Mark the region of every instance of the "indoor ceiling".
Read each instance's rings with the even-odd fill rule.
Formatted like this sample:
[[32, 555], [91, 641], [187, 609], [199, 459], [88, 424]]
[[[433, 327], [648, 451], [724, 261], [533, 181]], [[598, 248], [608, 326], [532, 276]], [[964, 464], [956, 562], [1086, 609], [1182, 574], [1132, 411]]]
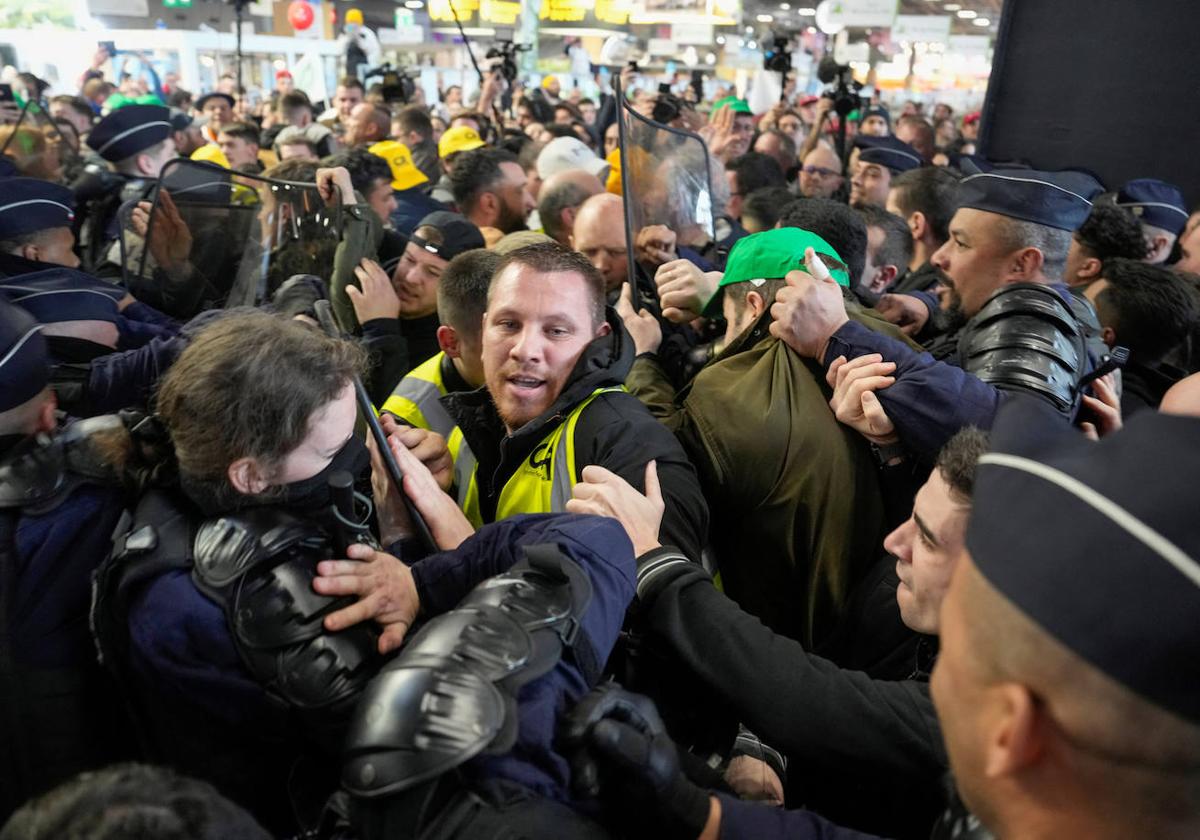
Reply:
[[[951, 32], [956, 35], [993, 34], [997, 31], [1003, 0], [899, 0], [898, 14], [911, 14], [949, 15], [953, 18]], [[759, 26], [770, 23], [776, 28], [796, 31], [815, 24], [814, 14], [817, 0], [744, 0], [744, 20], [752, 21], [758, 18]], [[774, 21], [767, 22], [760, 16], [770, 15]]]

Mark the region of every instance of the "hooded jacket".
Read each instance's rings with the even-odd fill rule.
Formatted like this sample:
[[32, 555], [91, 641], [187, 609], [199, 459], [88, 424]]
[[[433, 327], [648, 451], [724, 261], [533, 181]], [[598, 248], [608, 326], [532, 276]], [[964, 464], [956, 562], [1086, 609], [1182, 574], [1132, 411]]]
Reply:
[[[622, 390], [599, 393], [581, 412], [574, 433], [575, 482], [581, 481], [581, 470], [588, 465], [604, 466], [643, 493], [646, 463], [655, 459], [665, 505], [660, 537], [663, 542], [675, 545], [698, 561], [707, 536], [708, 510], [695, 470], [677, 440], [636, 398]], [[543, 414], [509, 434], [498, 414], [486, 387], [472, 392], [447, 394], [440, 400], [455, 421], [478, 460], [476, 475], [482, 521], [494, 521], [501, 491], [524, 461], [536, 459], [538, 445], [599, 388], [622, 386], [634, 360], [633, 342], [615, 311], [610, 306], [606, 316], [612, 332], [587, 344], [557, 399]]]
[[[868, 568], [884, 532], [883, 505], [875, 463], [866, 440], [837, 421], [827, 404], [831, 394], [822, 369], [768, 334], [771, 318], [768, 310], [676, 394], [653, 354], [637, 358], [628, 386], [675, 433], [698, 472], [705, 496], [713, 506], [712, 547], [726, 593], [776, 632], [812, 645], [819, 643], [838, 618], [851, 589]], [[887, 327], [858, 307], [848, 304], [849, 315], [884, 331]]]

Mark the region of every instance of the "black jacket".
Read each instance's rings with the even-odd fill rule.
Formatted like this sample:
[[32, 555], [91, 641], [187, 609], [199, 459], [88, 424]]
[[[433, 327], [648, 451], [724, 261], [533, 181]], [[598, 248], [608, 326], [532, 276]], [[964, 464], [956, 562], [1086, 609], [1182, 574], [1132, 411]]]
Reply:
[[941, 778], [949, 766], [926, 680], [933, 640], [926, 640], [909, 680], [880, 680], [809, 653], [796, 641], [775, 633], [716, 589], [705, 573], [697, 567], [665, 584], [644, 607], [647, 641], [697, 675], [706, 690], [696, 701], [716, 701], [732, 708], [746, 727], [788, 756], [788, 807], [807, 807], [842, 825], [895, 837], [927, 837], [942, 804]]
[[[574, 445], [577, 472], [591, 464], [602, 465], [643, 492], [646, 463], [655, 459], [666, 506], [660, 536], [698, 560], [707, 537], [708, 510], [694, 469], [674, 435], [654, 418], [636, 398], [622, 391], [600, 394], [583, 413], [576, 426]], [[533, 456], [536, 445], [598, 388], [622, 384], [634, 361], [634, 344], [613, 308], [606, 313], [612, 332], [590, 343], [579, 358], [558, 399], [544, 414], [508, 435], [486, 388], [466, 393], [448, 394], [441, 399], [478, 460], [477, 479], [481, 512], [485, 522], [493, 521], [501, 491], [523, 460]]]

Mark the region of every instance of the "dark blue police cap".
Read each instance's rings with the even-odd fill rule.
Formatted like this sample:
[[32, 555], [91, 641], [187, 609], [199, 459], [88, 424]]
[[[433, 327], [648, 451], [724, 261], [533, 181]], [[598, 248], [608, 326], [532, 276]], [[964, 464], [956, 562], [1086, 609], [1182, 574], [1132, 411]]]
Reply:
[[41, 392], [49, 382], [50, 368], [46, 342], [41, 333], [41, 326], [25, 311], [0, 298], [0, 412], [7, 411], [23, 404]]
[[859, 158], [861, 162], [881, 165], [886, 167], [894, 174], [900, 173], [921, 167], [925, 163], [919, 153], [910, 145], [892, 136], [879, 137], [859, 135], [854, 142], [860, 149]]
[[11, 303], [25, 310], [43, 324], [77, 321], [102, 321], [119, 324], [121, 320], [117, 302], [125, 296], [125, 290], [97, 280], [86, 273], [65, 267], [43, 270], [0, 281], [0, 294]]
[[978, 571], [1019, 610], [1082, 659], [1147, 700], [1195, 724], [1200, 721], [1200, 532], [1196, 525], [1195, 477], [1200, 473], [1200, 419], [1142, 412], [1130, 419], [1122, 431], [1095, 444], [1062, 423], [1055, 434], [1037, 406], [1016, 398], [1002, 409], [991, 432], [992, 451], [979, 460], [966, 543]]
[[1058, 229], [1073, 231], [1079, 228], [1091, 212], [1093, 201], [1104, 189], [1092, 176], [1073, 171], [1051, 172], [1014, 169], [998, 169], [965, 177], [959, 184], [959, 207], [972, 208]]
[[136, 104], [125, 106], [113, 111], [99, 121], [89, 134], [87, 140], [88, 145], [107, 161], [116, 162], [129, 158], [169, 137], [173, 129], [168, 108], [160, 105]]
[[0, 180], [0, 240], [10, 239], [20, 235], [58, 227], [70, 227], [74, 221], [74, 195], [69, 188], [40, 179], [24, 177], [13, 177]]
[[1177, 236], [1183, 232], [1189, 215], [1183, 194], [1178, 187], [1160, 180], [1147, 178], [1132, 180], [1122, 186], [1115, 196], [1114, 203], [1131, 211], [1143, 223], [1171, 232]]

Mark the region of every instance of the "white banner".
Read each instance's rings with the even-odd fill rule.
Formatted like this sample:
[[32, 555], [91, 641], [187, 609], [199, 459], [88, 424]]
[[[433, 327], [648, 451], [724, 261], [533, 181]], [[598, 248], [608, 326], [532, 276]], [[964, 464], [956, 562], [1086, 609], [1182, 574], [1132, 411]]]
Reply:
[[93, 17], [106, 15], [136, 17], [146, 17], [149, 13], [148, 0], [87, 0], [87, 11]]
[[378, 29], [376, 34], [381, 45], [386, 46], [409, 45], [423, 43], [425, 39], [423, 26], [414, 24], [401, 28], [386, 27]]
[[928, 42], [947, 43], [950, 36], [952, 17], [943, 15], [902, 15], [897, 15], [891, 29], [891, 38], [893, 42], [905, 41], [910, 43], [921, 42]]
[[688, 45], [712, 46], [714, 42], [714, 33], [712, 24], [690, 23], [677, 23], [671, 25], [671, 40], [677, 44]]
[[869, 61], [870, 51], [870, 45], [864, 41], [850, 44], [840, 44], [835, 47], [834, 56], [836, 61], [841, 64], [845, 64], [851, 62], [865, 62]]
[[862, 27], [867, 28], [891, 26], [896, 16], [898, 0], [828, 0], [828, 21], [846, 27]]
[[676, 42], [670, 39], [656, 38], [649, 38], [647, 44], [647, 52], [652, 55], [673, 55], [679, 50]]

